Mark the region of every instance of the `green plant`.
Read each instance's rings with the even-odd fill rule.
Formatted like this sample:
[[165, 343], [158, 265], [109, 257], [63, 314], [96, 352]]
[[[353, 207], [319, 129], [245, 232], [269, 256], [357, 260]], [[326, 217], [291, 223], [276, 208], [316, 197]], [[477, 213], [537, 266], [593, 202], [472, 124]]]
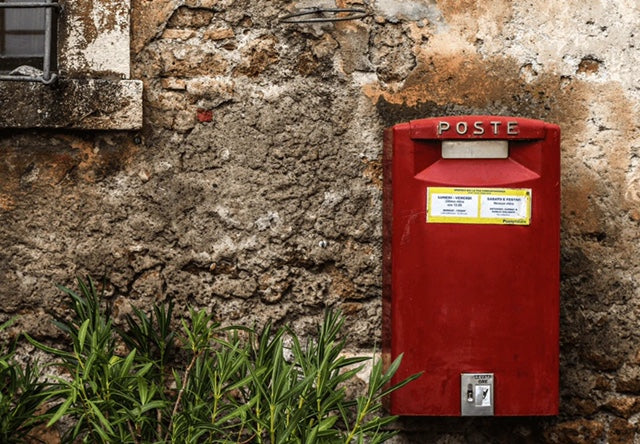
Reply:
[[[167, 384], [171, 373], [171, 361], [176, 353], [175, 340], [175, 333], [172, 329], [171, 323], [174, 307], [173, 302], [163, 305], [154, 305], [149, 316], [137, 307], [132, 307], [133, 315], [127, 314], [125, 317], [127, 329], [118, 329], [118, 335], [127, 346], [129, 350], [136, 350], [138, 361], [152, 365], [144, 379], [138, 380], [140, 397], [146, 400], [151, 399], [157, 401], [155, 406], [146, 410], [145, 416], [147, 420], [142, 422], [137, 421], [134, 435], [139, 442], [150, 442], [161, 441], [165, 435], [167, 416], [167, 408], [171, 402], [170, 396], [166, 391]], [[147, 401], [146, 406], [152, 405]]]
[[344, 353], [346, 342], [337, 338], [345, 320], [339, 313], [328, 311], [315, 336], [303, 346], [295, 333], [286, 327], [275, 330], [269, 323], [262, 330], [231, 328], [225, 332], [203, 312], [192, 313], [192, 328], [184, 323], [185, 341], [193, 355], [182, 379], [176, 375], [180, 391], [174, 412], [177, 416], [167, 436], [167, 441], [176, 442], [336, 443], [366, 442], [379, 443], [392, 437], [396, 433], [385, 428], [397, 418], [383, 415], [381, 401], [384, 396], [415, 379], [416, 375], [394, 386], [387, 385], [402, 361], [400, 357], [383, 373], [381, 360], [374, 363], [367, 392], [355, 400], [347, 400], [345, 386], [362, 368], [360, 364], [371, 358], [361, 357], [346, 358]]
[[[45, 381], [40, 381], [40, 371], [37, 365], [26, 364], [24, 367], [17, 363], [14, 358], [16, 343], [0, 343], [0, 442], [5, 443], [21, 442], [33, 428], [46, 420], [46, 415], [42, 414], [38, 415], [38, 411], [42, 409], [45, 402], [50, 395]], [[0, 325], [0, 333], [16, 321], [15, 317]]]
[[138, 352], [135, 348], [122, 355], [116, 354], [116, 337], [110, 311], [101, 307], [99, 295], [92, 280], [86, 283], [78, 279], [79, 293], [60, 287], [71, 299], [71, 307], [75, 316], [70, 321], [60, 320], [55, 321], [56, 325], [67, 334], [71, 342], [70, 351], [56, 349], [37, 342], [27, 335], [28, 341], [59, 359], [55, 364], [62, 372], [70, 375], [55, 377], [56, 382], [52, 394], [63, 401], [54, 412], [48, 423], [49, 427], [66, 415], [75, 423], [63, 438], [67, 441], [74, 442], [80, 437], [85, 442], [137, 442], [136, 437], [140, 429], [154, 423], [154, 419], [146, 413], [150, 410], [164, 406], [162, 399], [156, 399], [157, 388], [149, 385], [146, 376], [154, 364], [137, 359]]
[[415, 379], [418, 374], [390, 387], [390, 381], [400, 364], [400, 357], [384, 373], [380, 361], [374, 362], [367, 392], [354, 399], [347, 398], [346, 387], [370, 357], [345, 357], [346, 340], [339, 338], [345, 317], [336, 312], [328, 311], [314, 338], [310, 338], [303, 344], [294, 331], [285, 327], [276, 329], [269, 323], [260, 330], [238, 326], [223, 327], [204, 311], [190, 310], [189, 319], [182, 319], [180, 335], [172, 330], [173, 304], [155, 305], [149, 315], [135, 308], [125, 319], [126, 329], [115, 328], [110, 314], [92, 280], [78, 280], [79, 293], [61, 286], [70, 299], [73, 316], [71, 320], [57, 320], [56, 324], [70, 339], [69, 350], [62, 350], [46, 346], [26, 335], [30, 342], [56, 358], [55, 364], [68, 376], [57, 377], [46, 395], [60, 400], [47, 418], [49, 427], [64, 418], [71, 424], [63, 439], [67, 442], [174, 443], [381, 443], [395, 434], [387, 426], [396, 419], [383, 413], [381, 401], [383, 396]]

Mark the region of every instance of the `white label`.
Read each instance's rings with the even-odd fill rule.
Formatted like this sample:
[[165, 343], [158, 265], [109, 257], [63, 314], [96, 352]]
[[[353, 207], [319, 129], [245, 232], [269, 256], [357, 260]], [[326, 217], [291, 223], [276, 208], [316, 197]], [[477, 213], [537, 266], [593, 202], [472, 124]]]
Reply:
[[481, 203], [481, 218], [488, 218], [525, 219], [528, 215], [529, 201], [527, 196], [507, 195], [503, 196], [497, 195], [483, 195]]
[[431, 205], [430, 214], [437, 217], [459, 217], [476, 218], [478, 210], [478, 195], [440, 194], [434, 193], [431, 197]]
[[449, 223], [482, 224], [522, 225], [529, 225], [531, 220], [531, 205], [532, 193], [531, 189], [486, 188], [427, 187], [426, 203], [427, 223]]
[[491, 385], [475, 385], [475, 400], [476, 406], [487, 407], [491, 406]]

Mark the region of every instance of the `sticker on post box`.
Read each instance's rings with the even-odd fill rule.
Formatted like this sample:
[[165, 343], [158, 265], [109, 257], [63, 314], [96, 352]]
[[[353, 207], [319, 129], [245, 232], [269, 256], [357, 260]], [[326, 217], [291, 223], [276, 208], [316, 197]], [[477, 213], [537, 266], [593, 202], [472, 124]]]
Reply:
[[475, 387], [476, 391], [475, 396], [475, 401], [476, 406], [485, 407], [491, 407], [491, 392], [490, 394], [491, 386], [489, 385], [476, 385]]
[[499, 224], [504, 225], [529, 225], [531, 217], [531, 189], [482, 188], [427, 187], [427, 213], [426, 222], [431, 223]]

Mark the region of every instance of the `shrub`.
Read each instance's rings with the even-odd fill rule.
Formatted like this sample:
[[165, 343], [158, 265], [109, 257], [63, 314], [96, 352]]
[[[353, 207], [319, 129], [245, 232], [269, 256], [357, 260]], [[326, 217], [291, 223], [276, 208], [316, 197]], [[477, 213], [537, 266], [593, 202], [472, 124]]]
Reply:
[[52, 348], [27, 337], [31, 343], [55, 357], [54, 363], [65, 376], [57, 377], [44, 391], [44, 398], [58, 400], [47, 417], [49, 427], [64, 418], [70, 426], [63, 438], [66, 442], [173, 443], [380, 443], [396, 434], [386, 427], [397, 418], [384, 415], [381, 402], [385, 395], [415, 379], [417, 375], [390, 387], [390, 380], [402, 361], [400, 356], [384, 373], [380, 359], [374, 362], [367, 391], [354, 399], [348, 399], [345, 388], [370, 357], [345, 357], [346, 340], [338, 338], [345, 319], [338, 312], [327, 311], [315, 337], [303, 343], [289, 327], [274, 328], [270, 323], [260, 329], [239, 326], [223, 327], [204, 311], [190, 310], [190, 320], [183, 319], [179, 335], [172, 330], [173, 304], [155, 305], [149, 314], [134, 308], [133, 314], [126, 316], [124, 329], [116, 328], [109, 310], [105, 306], [91, 278], [78, 281], [79, 292], [60, 287], [69, 297], [73, 316], [71, 320], [55, 320], [56, 324], [69, 338], [69, 349]]
[[[16, 342], [9, 343], [0, 341], [0, 443], [13, 443], [22, 441], [32, 429], [45, 421], [45, 416], [36, 414], [42, 408], [49, 395], [46, 381], [40, 381], [40, 370], [37, 364], [33, 365], [29, 363], [23, 366], [14, 360]], [[15, 321], [15, 317], [0, 325], [0, 334]]]

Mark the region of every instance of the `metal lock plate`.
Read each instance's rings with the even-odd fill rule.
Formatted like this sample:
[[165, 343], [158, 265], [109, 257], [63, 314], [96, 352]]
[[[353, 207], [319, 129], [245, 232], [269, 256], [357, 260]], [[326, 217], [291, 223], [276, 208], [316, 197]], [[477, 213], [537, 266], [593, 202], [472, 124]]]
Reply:
[[494, 373], [461, 373], [461, 416], [494, 416]]

